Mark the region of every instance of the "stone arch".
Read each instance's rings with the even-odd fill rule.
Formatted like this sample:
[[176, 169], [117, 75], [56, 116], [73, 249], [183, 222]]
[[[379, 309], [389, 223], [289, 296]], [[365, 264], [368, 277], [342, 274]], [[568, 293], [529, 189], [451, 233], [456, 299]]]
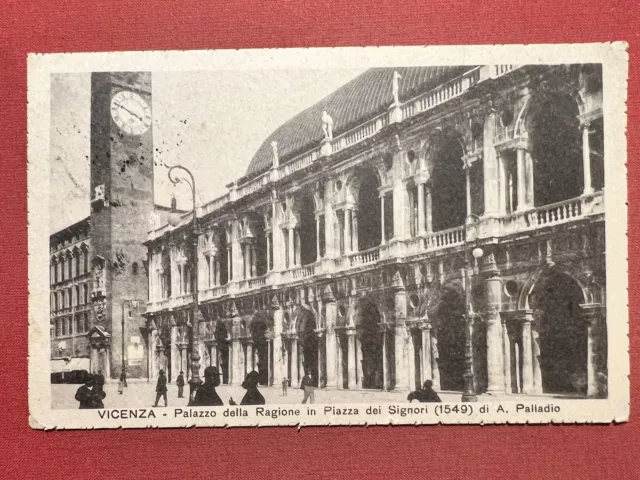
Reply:
[[231, 350], [230, 350], [232, 338], [231, 337], [232, 327], [230, 323], [232, 319], [219, 319], [215, 321], [213, 332], [214, 339], [216, 340], [217, 352], [218, 357], [216, 361], [222, 374], [221, 381], [224, 384], [230, 384], [230, 374]]
[[432, 221], [433, 231], [438, 231], [462, 225], [467, 213], [466, 184], [466, 174], [464, 170], [463, 158], [467, 151], [462, 134], [453, 128], [447, 128], [436, 131], [429, 137], [427, 159], [427, 167], [430, 179], [432, 204]]
[[272, 359], [270, 358], [269, 339], [274, 329], [274, 323], [273, 318], [268, 311], [261, 310], [254, 313], [249, 320], [248, 332], [253, 344], [252, 354], [254, 359], [247, 359], [248, 365], [252, 365], [254, 370], [259, 374], [259, 384], [267, 386], [269, 383], [269, 374], [272, 369]]
[[299, 367], [299, 372], [301, 377], [305, 372], [311, 375], [316, 386], [320, 376], [320, 366], [318, 353], [319, 345], [319, 340], [315, 331], [318, 327], [318, 320], [312, 309], [305, 305], [300, 305], [297, 310], [292, 327], [292, 331], [298, 335], [298, 346], [297, 350], [300, 362]]
[[357, 336], [358, 346], [355, 352], [356, 371], [361, 373], [361, 379], [358, 379], [362, 388], [369, 389], [384, 389], [384, 369], [383, 364], [385, 355], [389, 355], [383, 351], [391, 342], [384, 342], [382, 335], [387, 333], [381, 333], [379, 324], [384, 322], [382, 311], [377, 301], [370, 295], [363, 295], [356, 300], [355, 307], [355, 316], [354, 323], [357, 330]]
[[446, 390], [460, 391], [464, 388], [465, 352], [465, 324], [464, 320], [465, 308], [465, 298], [457, 284], [449, 283], [445, 285], [438, 285], [433, 293], [430, 292], [427, 310], [432, 327], [432, 335], [435, 340], [435, 348], [432, 352], [433, 360], [437, 366], [441, 389]]
[[362, 251], [379, 246], [382, 238], [381, 227], [381, 220], [382, 216], [379, 190], [384, 182], [379, 170], [372, 165], [367, 165], [353, 170], [347, 184], [348, 197], [352, 203], [358, 207], [354, 215], [357, 219], [352, 226], [353, 235], [357, 235], [353, 246], [354, 250]]
[[539, 278], [530, 294], [530, 304], [535, 321], [533, 328], [535, 333], [534, 346], [538, 362], [543, 392], [586, 395], [588, 379], [588, 355], [589, 349], [587, 324], [584, 320], [582, 305], [585, 299], [583, 288], [575, 278], [560, 269], [547, 269]]
[[582, 142], [579, 117], [580, 110], [576, 96], [557, 89], [547, 90], [537, 90], [530, 98], [523, 113], [523, 127], [529, 140], [529, 147], [533, 165], [534, 200], [536, 205], [545, 205], [576, 197], [582, 193], [583, 181]]
[[529, 300], [531, 294], [540, 280], [554, 272], [560, 273], [568, 276], [575, 281], [582, 291], [583, 298], [582, 303], [589, 303], [590, 296], [588, 287], [582, 280], [578, 272], [566, 265], [560, 264], [551, 266], [547, 265], [535, 271], [523, 286], [520, 291], [517, 302], [517, 306], [518, 310], [529, 310], [531, 307]]

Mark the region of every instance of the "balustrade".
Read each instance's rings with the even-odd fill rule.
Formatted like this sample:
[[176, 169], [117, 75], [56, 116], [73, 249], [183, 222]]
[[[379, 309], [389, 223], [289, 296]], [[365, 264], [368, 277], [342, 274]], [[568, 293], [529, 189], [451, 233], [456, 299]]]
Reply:
[[430, 250], [448, 247], [456, 245], [460, 245], [464, 243], [464, 226], [462, 226], [437, 232], [429, 235], [424, 238], [424, 247], [426, 250]]

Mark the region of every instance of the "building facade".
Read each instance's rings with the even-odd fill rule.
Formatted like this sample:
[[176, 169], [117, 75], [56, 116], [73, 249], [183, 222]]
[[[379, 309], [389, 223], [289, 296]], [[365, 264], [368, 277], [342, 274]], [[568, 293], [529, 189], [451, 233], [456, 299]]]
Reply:
[[[264, 386], [287, 378], [295, 388], [306, 370], [321, 388], [410, 390], [430, 378], [438, 390], [461, 391], [468, 371], [476, 393], [569, 394], [579, 396], [598, 396], [607, 373], [602, 82], [600, 65], [487, 65], [471, 67], [378, 68], [369, 70], [275, 130], [255, 154], [245, 176], [229, 184], [227, 194], [198, 208], [196, 232], [187, 214], [179, 222], [152, 230], [148, 235], [149, 297], [146, 313], [151, 377], [162, 367], [174, 378], [179, 369], [190, 373], [191, 364], [219, 366], [224, 384], [240, 384], [248, 371], [257, 370]], [[193, 295], [198, 295], [199, 312], [193, 319]], [[196, 253], [192, 252], [193, 235], [198, 237]]]

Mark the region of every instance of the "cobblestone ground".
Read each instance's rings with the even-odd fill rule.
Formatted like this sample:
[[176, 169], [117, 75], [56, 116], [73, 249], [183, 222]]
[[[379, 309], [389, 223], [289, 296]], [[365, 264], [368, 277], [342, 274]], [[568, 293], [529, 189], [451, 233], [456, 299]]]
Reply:
[[[362, 403], [366, 404], [389, 403], [407, 403], [407, 392], [356, 391], [342, 390], [315, 390], [315, 402], [319, 404], [331, 404]], [[105, 387], [106, 397], [104, 401], [105, 408], [139, 408], [152, 406], [155, 399], [155, 383], [137, 382], [130, 382], [122, 395], [117, 393], [117, 383], [107, 383]], [[52, 389], [52, 408], [57, 409], [78, 409], [78, 403], [74, 398], [76, 390], [80, 385], [53, 384]], [[289, 388], [287, 396], [283, 396], [281, 388], [271, 387], [259, 387], [268, 405], [283, 404], [293, 404], [300, 403], [303, 397], [302, 389]], [[221, 385], [216, 390], [223, 401], [227, 406], [231, 397], [238, 405], [246, 392], [242, 387]], [[177, 398], [177, 386], [168, 384], [168, 406], [187, 406], [188, 398], [181, 399]], [[443, 402], [458, 402], [462, 399], [460, 393], [452, 392], [443, 392], [439, 394]], [[185, 397], [188, 397], [188, 385], [185, 389]]]

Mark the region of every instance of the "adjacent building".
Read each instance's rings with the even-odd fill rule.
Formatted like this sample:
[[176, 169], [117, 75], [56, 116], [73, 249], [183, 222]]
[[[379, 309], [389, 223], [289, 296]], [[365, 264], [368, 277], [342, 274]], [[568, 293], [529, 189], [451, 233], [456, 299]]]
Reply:
[[[274, 130], [249, 162], [245, 176], [230, 183], [226, 195], [198, 208], [196, 232], [187, 213], [179, 222], [151, 230], [147, 238], [149, 295], [144, 328], [149, 346], [148, 371], [153, 378], [161, 367], [174, 379], [179, 369], [188, 372], [192, 362], [220, 367], [223, 383], [240, 384], [248, 371], [257, 370], [264, 386], [287, 378], [295, 388], [306, 370], [321, 388], [408, 390], [431, 378], [437, 390], [462, 391], [466, 370], [472, 373], [475, 393], [601, 395], [607, 374], [602, 78], [600, 65], [482, 65], [371, 69]], [[200, 308], [194, 319], [193, 300], [197, 294]], [[196, 255], [191, 249], [193, 234], [198, 236]]]

